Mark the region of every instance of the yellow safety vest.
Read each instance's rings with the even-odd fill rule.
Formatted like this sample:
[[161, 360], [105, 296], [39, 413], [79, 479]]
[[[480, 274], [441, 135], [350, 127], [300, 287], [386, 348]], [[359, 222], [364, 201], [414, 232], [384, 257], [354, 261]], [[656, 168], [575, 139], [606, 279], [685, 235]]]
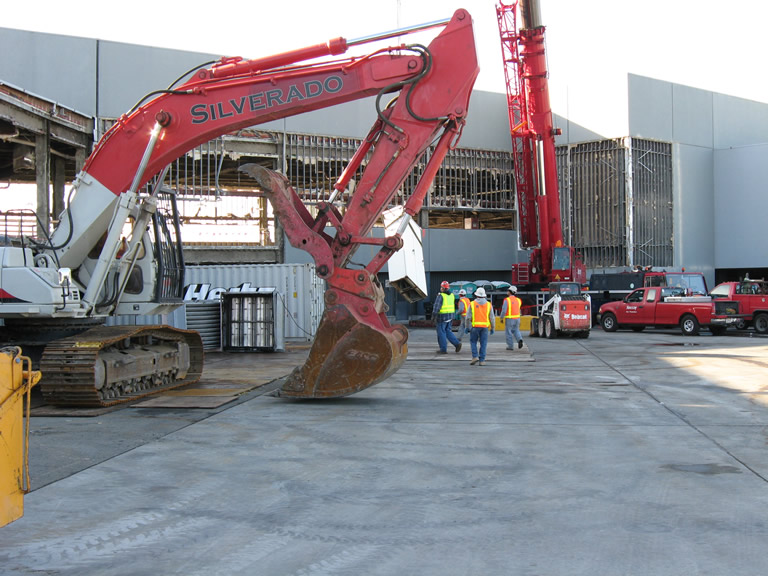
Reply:
[[474, 300], [471, 304], [472, 308], [472, 327], [490, 327], [490, 321], [491, 303], [487, 301], [484, 305], [480, 305]]
[[448, 293], [442, 292], [442, 304], [440, 309], [439, 314], [453, 314], [455, 311], [455, 298], [452, 293]]
[[466, 296], [460, 298], [460, 302], [464, 303], [463, 311], [461, 315], [464, 317], [466, 316], [469, 309], [470, 303], [471, 301]]
[[521, 300], [514, 296], [510, 296], [505, 299], [507, 303], [507, 308], [505, 318], [517, 319], [520, 318], [520, 310]]

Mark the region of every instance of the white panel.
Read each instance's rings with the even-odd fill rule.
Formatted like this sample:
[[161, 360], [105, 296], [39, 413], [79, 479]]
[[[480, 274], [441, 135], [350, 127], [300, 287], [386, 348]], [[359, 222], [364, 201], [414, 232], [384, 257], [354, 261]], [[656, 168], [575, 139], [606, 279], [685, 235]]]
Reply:
[[[671, 142], [673, 138], [673, 84], [630, 74], [628, 78], [628, 121], [629, 135], [633, 137]], [[622, 136], [620, 133], [612, 136]]]
[[699, 272], [703, 273], [710, 288], [714, 286], [715, 249], [715, 207], [715, 189], [712, 169], [713, 153], [711, 149], [692, 146], [673, 145], [673, 158], [675, 179], [674, 188], [674, 264], [676, 268], [683, 267], [690, 272]]
[[714, 156], [715, 204], [715, 264], [717, 268], [764, 268], [768, 262], [768, 228], [765, 223], [768, 213], [768, 195], [765, 190], [768, 180], [768, 144], [763, 145], [716, 151]]
[[751, 101], [721, 94], [713, 94], [713, 102], [714, 148], [719, 149], [765, 143], [768, 139], [768, 104]]
[[711, 120], [713, 112], [713, 94], [710, 92], [681, 85], [673, 84], [673, 141], [680, 143], [707, 147], [711, 148], [713, 144], [713, 126]]
[[[0, 60], [0, 78], [5, 82], [16, 86], [28, 92], [59, 103], [83, 114], [94, 115], [96, 111], [96, 62], [97, 40], [0, 28], [0, 52], [3, 56]], [[34, 11], [41, 7], [30, 6], [30, 19], [35, 17]]]

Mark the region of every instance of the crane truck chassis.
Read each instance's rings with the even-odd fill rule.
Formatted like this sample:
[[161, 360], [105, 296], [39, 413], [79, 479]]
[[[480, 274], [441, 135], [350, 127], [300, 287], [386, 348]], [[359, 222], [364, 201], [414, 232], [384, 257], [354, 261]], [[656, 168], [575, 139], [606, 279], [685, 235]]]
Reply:
[[[41, 362], [43, 392], [52, 404], [108, 405], [197, 380], [202, 372], [203, 354], [198, 333], [165, 327], [93, 327], [114, 314], [165, 314], [181, 303], [184, 270], [174, 195], [162, 186], [169, 163], [196, 146], [234, 130], [367, 97], [376, 97], [377, 120], [336, 183], [332, 195], [311, 214], [284, 176], [261, 167], [245, 166], [271, 200], [291, 244], [312, 254], [318, 275], [327, 282], [326, 307], [306, 364], [296, 369], [278, 394], [294, 398], [326, 398], [350, 395], [383, 380], [399, 368], [407, 357], [407, 329], [387, 323], [383, 289], [375, 276], [402, 244], [402, 234], [411, 218], [418, 213], [447, 152], [457, 144], [466, 119], [472, 87], [479, 71], [471, 15], [460, 8], [448, 19], [349, 41], [343, 38], [260, 59], [223, 58], [207, 68], [194, 69], [186, 82], [152, 94], [152, 98], [120, 118], [95, 146], [73, 186], [74, 195], [52, 234], [41, 244], [22, 237], [0, 249], [0, 318], [4, 319], [3, 340], [26, 347], [45, 345]], [[396, 234], [380, 239], [369, 237], [372, 227], [430, 146], [431, 152], [413, 192], [404, 202], [404, 216]], [[316, 59], [343, 54], [349, 47], [437, 27], [443, 28], [428, 46], [402, 44], [361, 56], [330, 60]], [[361, 245], [378, 245], [378, 252], [365, 267], [352, 267], [351, 258]], [[348, 186], [353, 176], [358, 180], [353, 190]]]

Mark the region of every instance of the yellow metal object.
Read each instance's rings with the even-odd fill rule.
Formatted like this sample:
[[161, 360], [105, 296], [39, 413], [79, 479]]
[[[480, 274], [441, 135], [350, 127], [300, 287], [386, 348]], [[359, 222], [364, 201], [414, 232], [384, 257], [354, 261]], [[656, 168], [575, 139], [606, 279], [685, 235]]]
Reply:
[[[532, 316], [527, 315], [523, 315], [520, 319], [520, 331], [529, 331], [530, 329]], [[505, 324], [504, 319], [499, 316], [495, 316], [495, 330], [503, 332], [505, 329]]]
[[[23, 515], [23, 495], [29, 491], [28, 454], [30, 389], [41, 379], [40, 371], [32, 371], [30, 359], [21, 355], [21, 349], [17, 347], [0, 349], [0, 527], [14, 521]], [[26, 426], [23, 412], [25, 397], [27, 409]]]

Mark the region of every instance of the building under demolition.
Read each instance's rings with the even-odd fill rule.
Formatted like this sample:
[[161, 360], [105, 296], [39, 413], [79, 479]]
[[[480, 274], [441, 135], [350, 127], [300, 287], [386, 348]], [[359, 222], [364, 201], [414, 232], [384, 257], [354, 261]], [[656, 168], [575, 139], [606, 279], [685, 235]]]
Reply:
[[[764, 275], [766, 266], [764, 229], [757, 220], [768, 202], [761, 188], [767, 151], [768, 105], [636, 76], [627, 76], [627, 116], [620, 123], [626, 131], [602, 135], [567, 118], [556, 117], [556, 124], [564, 128], [557, 151], [564, 239], [581, 251], [588, 269], [597, 270], [636, 266], [681, 267], [705, 273], [709, 282], [745, 274]], [[66, 202], [66, 186], [73, 181], [93, 142], [131, 105], [189, 68], [216, 56], [0, 28], [0, 48], [43, 54], [34, 73], [19, 60], [0, 61], [0, 180], [5, 188], [22, 182], [37, 183], [37, 219], [54, 221]], [[181, 232], [188, 264], [306, 263], [309, 255], [289, 246], [266, 198], [238, 168], [252, 162], [284, 173], [309, 209], [331, 197], [332, 186], [375, 119], [370, 98], [265, 124], [227, 135], [190, 150], [170, 167], [166, 185], [175, 190], [183, 223]], [[448, 153], [419, 215], [427, 280], [433, 295], [442, 280], [508, 280], [511, 266], [527, 260], [527, 253], [518, 247], [518, 224], [505, 95], [475, 91], [467, 126], [458, 147]], [[37, 225], [33, 217], [4, 209], [3, 227], [24, 226], [31, 232]], [[74, 53], [89, 66], [62, 72], [60, 56]], [[154, 64], [129, 77], [114, 73], [134, 61], [150, 61]], [[418, 305], [406, 306], [393, 295], [392, 307], [404, 316], [418, 312]], [[409, 178], [393, 202], [403, 204], [413, 189]], [[416, 177], [428, 159], [429, 151], [413, 172]]]

